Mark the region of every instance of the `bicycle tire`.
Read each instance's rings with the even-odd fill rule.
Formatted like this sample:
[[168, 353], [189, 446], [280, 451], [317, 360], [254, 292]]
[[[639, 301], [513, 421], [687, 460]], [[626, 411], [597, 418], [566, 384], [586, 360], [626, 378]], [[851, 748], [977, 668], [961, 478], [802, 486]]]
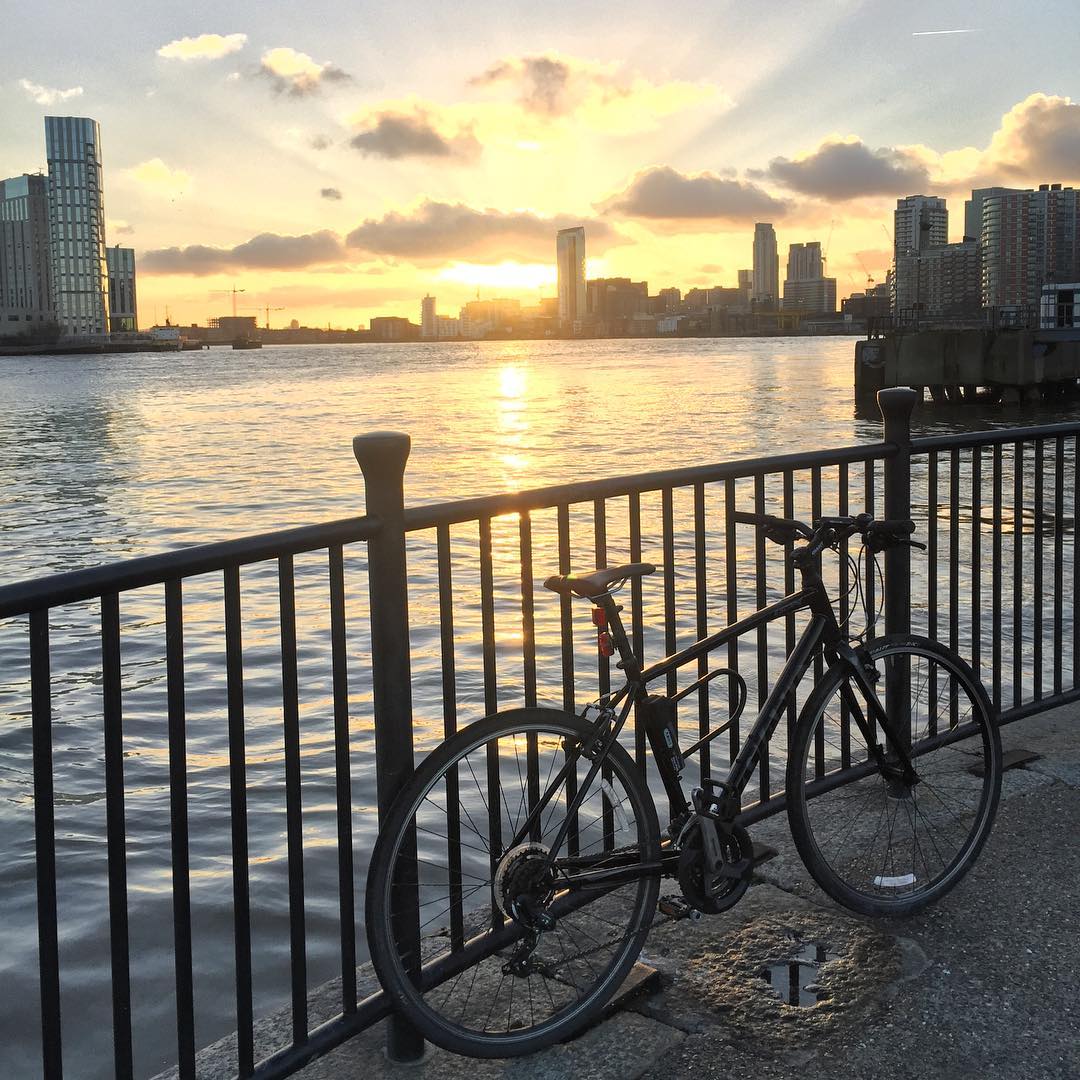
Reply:
[[911, 749], [917, 781], [913, 786], [887, 777], [871, 762], [864, 738], [840, 692], [845, 683], [853, 690], [865, 715], [865, 699], [844, 667], [835, 665], [811, 694], [800, 715], [787, 763], [786, 798], [789, 821], [797, 850], [814, 880], [837, 902], [863, 915], [905, 916], [921, 910], [954, 887], [974, 863], [991, 829], [1000, 794], [1002, 755], [995, 713], [983, 687], [964, 660], [937, 641], [908, 634], [880, 638], [868, 645], [870, 657], [879, 674], [876, 688], [890, 718], [896, 715], [886, 693], [890, 669], [908, 673]]
[[[638, 956], [655, 913], [660, 879], [652, 876], [605, 892], [555, 895], [548, 910], [561, 912], [551, 933], [542, 934], [534, 956], [542, 969], [509, 976], [509, 1004], [493, 1002], [484, 1020], [476, 995], [503, 992], [511, 943], [467, 965], [465, 944], [482, 953], [517, 926], [499, 908], [496, 892], [505, 887], [507, 870], [532, 857], [487, 846], [477, 819], [494, 804], [492, 778], [499, 776], [499, 832], [509, 819], [511, 802], [520, 799], [518, 823], [535, 802], [531, 765], [548, 770], [543, 789], [551, 785], [556, 759], [566, 760], [566, 739], [580, 747], [595, 729], [579, 718], [555, 709], [517, 709], [487, 717], [458, 732], [428, 756], [391, 806], [373, 850], [366, 893], [367, 933], [374, 970], [397, 1008], [433, 1043], [460, 1054], [482, 1057], [507, 1057], [530, 1053], [571, 1036], [599, 1016]], [[604, 845], [614, 840], [616, 820], [632, 822], [633, 842], [642, 860], [659, 858], [660, 837], [653, 800], [629, 754], [619, 745], [613, 746], [577, 817], [577, 854], [595, 846], [591, 817], [599, 813]], [[423, 913], [420, 956], [396, 940], [394, 917], [402, 911], [396, 897], [409, 897], [411, 867], [419, 882], [415, 904]], [[597, 948], [582, 949], [583, 956], [567, 955], [618, 916], [621, 936], [611, 941], [611, 958], [594, 969]], [[435, 919], [449, 918], [451, 927], [433, 926], [428, 905], [454, 900], [454, 888], [461, 902], [456, 929], [454, 904], [436, 912]], [[458, 806], [458, 871], [453, 870], [450, 805]], [[474, 761], [490, 766], [490, 746], [503, 747], [495, 773], [481, 774]], [[556, 830], [550, 815], [535, 840], [552, 839]], [[572, 772], [579, 783], [591, 762], [578, 756]], [[546, 808], [556, 819], [567, 804], [556, 798]], [[551, 1012], [537, 1022], [534, 1009], [550, 999]], [[510, 801], [501, 784], [505, 772], [515, 784]], [[440, 965], [449, 972], [444, 981], [429, 985]], [[489, 800], [484, 797], [480, 776], [485, 775]]]

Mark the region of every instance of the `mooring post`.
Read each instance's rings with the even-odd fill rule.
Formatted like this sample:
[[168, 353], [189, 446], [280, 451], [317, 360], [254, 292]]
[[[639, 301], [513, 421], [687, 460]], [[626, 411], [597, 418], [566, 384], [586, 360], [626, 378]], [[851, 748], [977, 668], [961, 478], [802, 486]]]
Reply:
[[[411, 682], [403, 477], [411, 446], [410, 435], [397, 432], [375, 432], [353, 438], [353, 450], [365, 480], [367, 514], [377, 517], [380, 529], [368, 543], [368, 563], [377, 797], [380, 825], [397, 793], [413, 774], [413, 751]], [[412, 1061], [424, 1056], [424, 1037], [399, 1014], [393, 1013], [388, 1023], [387, 1056], [394, 1061]], [[399, 943], [410, 942], [417, 969], [420, 963], [419, 917], [414, 889], [412, 903], [402, 903], [394, 914], [394, 933]], [[411, 874], [415, 878], [415, 858], [404, 852]], [[398, 895], [408, 897], [411, 891], [405, 887]], [[401, 879], [398, 883], [407, 886], [411, 883]]]
[[[877, 399], [883, 422], [883, 441], [896, 449], [884, 461], [884, 511], [886, 519], [911, 519], [911, 416], [917, 397], [916, 392], [907, 386], [880, 390]], [[910, 633], [911, 584], [910, 579], [910, 547], [898, 544], [884, 552], [884, 618], [886, 635]], [[890, 716], [900, 721], [900, 732], [910, 738], [910, 673], [904, 664], [894, 662], [886, 668], [886, 706]]]

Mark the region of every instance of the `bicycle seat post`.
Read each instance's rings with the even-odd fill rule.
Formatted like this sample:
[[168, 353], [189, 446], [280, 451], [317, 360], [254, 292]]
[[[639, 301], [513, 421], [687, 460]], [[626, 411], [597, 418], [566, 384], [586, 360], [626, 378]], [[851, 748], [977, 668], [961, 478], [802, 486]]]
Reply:
[[634, 653], [621, 618], [621, 609], [611, 592], [606, 592], [590, 598], [596, 610], [602, 611], [608, 633], [620, 659], [617, 666], [622, 669], [630, 681], [636, 681], [641, 675], [641, 663]]

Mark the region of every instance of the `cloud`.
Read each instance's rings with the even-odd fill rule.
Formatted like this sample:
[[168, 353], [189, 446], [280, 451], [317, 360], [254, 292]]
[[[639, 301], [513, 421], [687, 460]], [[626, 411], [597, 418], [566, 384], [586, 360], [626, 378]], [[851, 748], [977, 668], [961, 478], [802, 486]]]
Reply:
[[332, 140], [328, 137], [322, 134], [317, 134], [309, 138], [308, 143], [311, 148], [319, 151], [326, 150], [332, 146]]
[[192, 186], [192, 176], [185, 171], [171, 168], [159, 157], [139, 164], [127, 170], [127, 174], [145, 188], [153, 192], [175, 198], [184, 195]]
[[36, 104], [50, 106], [83, 95], [84, 91], [83, 86], [78, 86], [62, 89], [41, 85], [24, 78], [19, 80], [19, 85]]
[[758, 220], [782, 217], [790, 209], [789, 205], [753, 183], [727, 178], [709, 172], [692, 175], [683, 174], [668, 166], [655, 166], [638, 172], [625, 189], [602, 204], [602, 209], [624, 216], [660, 220], [708, 220], [728, 224], [746, 224]]
[[988, 160], [982, 170], [996, 169], [1018, 178], [1052, 180], [1080, 180], [1080, 104], [1067, 97], [1033, 93], [1004, 114], [1000, 127], [994, 134], [985, 156]]
[[340, 238], [328, 230], [297, 236], [287, 236], [264, 232], [230, 249], [199, 245], [151, 250], [142, 255], [139, 265], [141, 272], [160, 274], [189, 274], [200, 276], [218, 273], [234, 269], [294, 270], [338, 260], [345, 254]]
[[134, 227], [124, 220], [107, 221], [106, 235], [131, 235], [135, 233]]
[[764, 174], [798, 192], [831, 200], [846, 200], [870, 196], [903, 195], [925, 189], [929, 182], [929, 172], [925, 163], [915, 150], [898, 147], [883, 147], [873, 150], [856, 137], [830, 136], [811, 152], [792, 159], [781, 157], [773, 158]]
[[197, 36], [180, 38], [168, 43], [157, 50], [157, 55], [167, 59], [173, 59], [186, 62], [193, 61], [217, 59], [238, 51], [243, 48], [247, 41], [247, 35], [243, 33], [236, 33], [225, 35], [213, 33], [205, 33]]
[[575, 116], [611, 134], [623, 134], [656, 126], [660, 118], [709, 102], [723, 108], [731, 107], [731, 100], [715, 84], [680, 81], [655, 82], [616, 65], [604, 65], [573, 58], [547, 54], [503, 59], [469, 81], [470, 85], [478, 88], [509, 87], [515, 91], [520, 108], [535, 118], [548, 121]]
[[607, 223], [564, 216], [544, 217], [530, 211], [502, 211], [426, 200], [410, 212], [389, 212], [380, 219], [369, 219], [348, 234], [346, 241], [348, 247], [378, 255], [399, 257], [414, 261], [440, 260], [449, 257], [460, 259], [512, 260], [549, 259], [554, 257], [555, 233], [562, 228], [577, 225], [586, 226], [587, 243], [591, 252], [601, 251], [622, 241], [622, 237]]
[[278, 47], [266, 51], [261, 58], [259, 73], [270, 81], [275, 92], [293, 97], [303, 97], [317, 93], [324, 84], [349, 81], [351, 76], [330, 62], [319, 64], [308, 55], [288, 47]]
[[326, 187], [321, 189], [320, 190], [320, 196], [325, 199], [338, 201], [343, 198], [342, 192], [338, 188], [332, 187]]
[[439, 131], [429, 113], [419, 107], [410, 113], [387, 110], [373, 114], [366, 119], [367, 129], [350, 138], [350, 145], [366, 155], [394, 159], [413, 157], [471, 158], [479, 154], [479, 144], [470, 130], [445, 134]]

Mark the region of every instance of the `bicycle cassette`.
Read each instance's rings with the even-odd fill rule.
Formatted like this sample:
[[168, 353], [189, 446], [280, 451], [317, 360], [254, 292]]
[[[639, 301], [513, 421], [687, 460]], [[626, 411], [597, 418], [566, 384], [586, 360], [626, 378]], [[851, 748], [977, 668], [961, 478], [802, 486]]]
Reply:
[[752, 843], [746, 830], [737, 826], [731, 829], [730, 835], [724, 835], [714, 823], [705, 818], [705, 827], [716, 828], [723, 862], [718, 869], [706, 870], [704, 847], [701, 834], [702, 818], [691, 819], [684, 831], [677, 871], [677, 879], [686, 900], [696, 909], [707, 914], [717, 914], [734, 906], [749, 887], [753, 853]]

